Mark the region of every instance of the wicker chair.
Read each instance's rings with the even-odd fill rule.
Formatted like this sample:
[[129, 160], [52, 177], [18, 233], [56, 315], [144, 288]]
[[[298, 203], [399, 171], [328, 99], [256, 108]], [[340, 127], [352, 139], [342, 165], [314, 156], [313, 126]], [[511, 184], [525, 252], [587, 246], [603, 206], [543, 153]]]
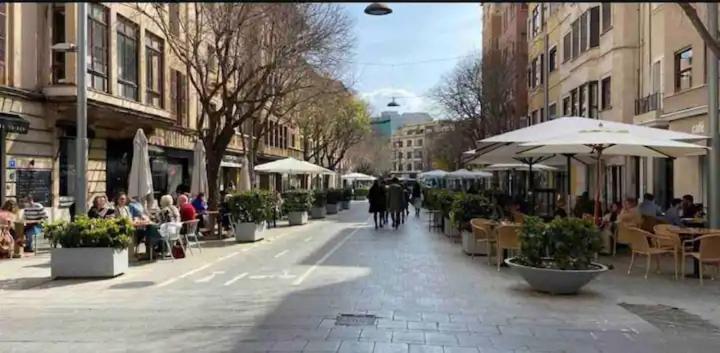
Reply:
[[647, 256], [646, 263], [645, 280], [647, 278], [651, 264], [651, 258], [655, 255], [657, 263], [656, 270], [659, 274], [660, 269], [659, 256], [665, 254], [671, 254], [674, 256], [675, 268], [675, 277], [677, 280], [678, 272], [678, 256], [677, 252], [671, 249], [665, 249], [657, 247], [657, 241], [662, 239], [670, 242], [671, 238], [667, 238], [648, 232], [636, 227], [630, 227], [627, 232], [629, 243], [631, 250], [631, 259], [627, 274], [630, 275], [636, 255], [643, 255]]
[[502, 261], [502, 256], [503, 250], [518, 251], [520, 250], [519, 232], [522, 226], [518, 225], [503, 225], [497, 228], [497, 235], [496, 258], [497, 268], [499, 272]]
[[[714, 233], [701, 236], [692, 240], [687, 240], [683, 242], [682, 253], [682, 273], [684, 279], [685, 267], [685, 257], [691, 257], [699, 261], [699, 274], [700, 284], [703, 285], [703, 268], [707, 263], [716, 266], [716, 275], [720, 273], [720, 233]], [[696, 241], [700, 243], [697, 251], [687, 251], [684, 249], [688, 246], [692, 247]]]

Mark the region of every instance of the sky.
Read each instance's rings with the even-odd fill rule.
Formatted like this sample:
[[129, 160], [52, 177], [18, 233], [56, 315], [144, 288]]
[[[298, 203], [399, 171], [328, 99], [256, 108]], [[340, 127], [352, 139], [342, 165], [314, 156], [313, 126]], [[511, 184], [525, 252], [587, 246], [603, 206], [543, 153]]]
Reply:
[[[401, 113], [426, 111], [441, 119], [440, 111], [428, 95], [430, 89], [436, 85], [444, 75], [450, 72], [458, 61], [474, 52], [480, 52], [482, 44], [482, 10], [478, 3], [415, 4], [409, 3], [387, 3], [393, 10], [392, 14], [384, 16], [370, 16], [362, 12], [368, 3], [342, 4], [355, 23], [356, 47], [352, 62], [348, 65], [351, 87], [370, 104], [373, 116], [385, 110], [395, 110]], [[407, 98], [397, 98], [400, 107], [394, 108], [386, 106], [393, 96]]]

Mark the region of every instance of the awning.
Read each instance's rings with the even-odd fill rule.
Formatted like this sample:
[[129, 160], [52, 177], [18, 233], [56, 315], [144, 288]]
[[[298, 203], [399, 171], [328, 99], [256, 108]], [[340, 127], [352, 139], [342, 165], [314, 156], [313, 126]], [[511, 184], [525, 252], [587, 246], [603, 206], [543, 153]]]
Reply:
[[24, 134], [28, 133], [29, 126], [29, 122], [17, 114], [4, 112], [0, 112], [0, 127], [6, 132]]

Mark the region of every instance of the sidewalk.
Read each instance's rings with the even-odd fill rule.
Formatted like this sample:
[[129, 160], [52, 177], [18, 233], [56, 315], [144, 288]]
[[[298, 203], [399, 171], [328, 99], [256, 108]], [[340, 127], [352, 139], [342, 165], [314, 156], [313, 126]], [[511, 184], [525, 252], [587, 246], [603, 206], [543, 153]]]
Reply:
[[50, 253], [46, 250], [39, 253], [15, 259], [4, 259], [0, 260], [0, 291], [7, 290], [27, 289], [42, 284], [51, 280], [50, 275]]

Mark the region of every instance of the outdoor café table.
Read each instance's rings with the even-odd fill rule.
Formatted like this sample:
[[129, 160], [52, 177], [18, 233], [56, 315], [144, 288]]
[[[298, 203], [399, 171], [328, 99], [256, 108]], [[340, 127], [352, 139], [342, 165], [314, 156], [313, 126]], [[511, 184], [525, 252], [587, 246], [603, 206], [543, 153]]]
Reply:
[[[695, 238], [708, 234], [716, 233], [720, 233], [720, 229], [702, 228], [681, 227], [677, 226], [673, 226], [668, 229], [671, 231], [678, 234], [682, 240], [696, 239]], [[693, 258], [693, 274], [685, 277], [699, 278], [699, 268], [700, 264], [697, 259]], [[693, 251], [699, 251], [699, 242], [693, 242]]]

